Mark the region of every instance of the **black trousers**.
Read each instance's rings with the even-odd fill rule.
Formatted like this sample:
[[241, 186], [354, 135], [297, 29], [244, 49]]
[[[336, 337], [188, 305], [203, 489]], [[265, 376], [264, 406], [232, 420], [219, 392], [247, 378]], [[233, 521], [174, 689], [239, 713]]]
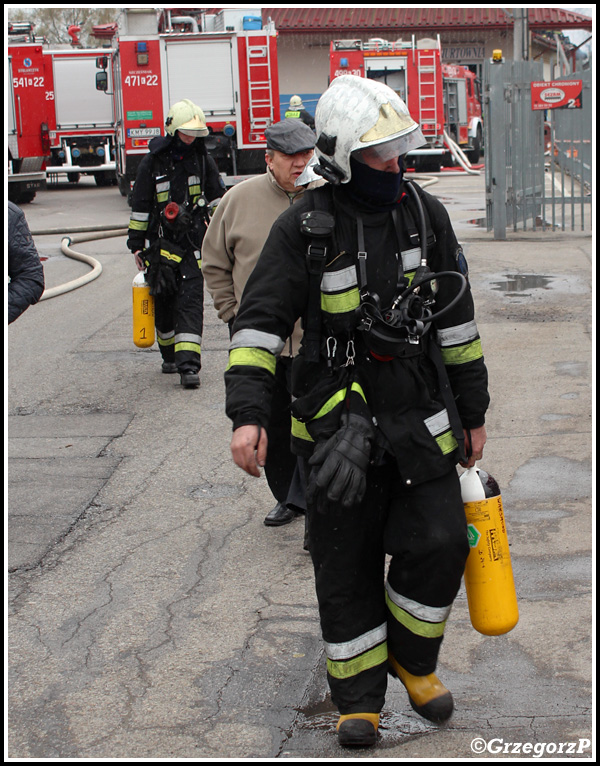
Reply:
[[203, 326], [204, 281], [200, 271], [196, 277], [184, 279], [178, 276], [178, 290], [174, 295], [167, 298], [155, 296], [155, 322], [159, 347], [163, 360], [170, 363], [176, 363], [179, 371], [187, 371], [198, 372], [201, 367], [201, 350]]
[[[333, 507], [308, 509], [310, 553], [313, 561], [322, 632], [327, 654], [328, 678], [332, 699], [342, 715], [357, 712], [380, 712], [384, 704], [387, 685], [388, 653], [413, 675], [426, 675], [435, 671], [446, 620], [459, 588], [469, 550], [464, 510], [457, 473], [454, 469], [443, 477], [412, 487], [403, 484], [394, 463], [370, 469], [366, 496], [361, 505], [349, 510]], [[386, 553], [390, 558], [385, 582]]]
[[294, 505], [298, 510], [305, 510], [304, 489], [304, 480], [300, 477], [297, 457], [291, 453], [291, 397], [290, 390], [292, 357], [279, 357], [277, 361], [275, 372], [275, 384], [273, 393], [270, 418], [267, 430], [268, 440], [268, 449], [265, 467], [265, 475], [271, 491], [278, 503]]

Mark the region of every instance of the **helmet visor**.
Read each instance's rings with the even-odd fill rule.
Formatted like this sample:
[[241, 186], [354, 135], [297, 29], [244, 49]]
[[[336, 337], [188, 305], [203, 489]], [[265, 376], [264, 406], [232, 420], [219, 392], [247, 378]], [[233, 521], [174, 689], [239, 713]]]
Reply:
[[358, 161], [364, 164], [368, 164], [369, 160], [386, 161], [403, 155], [412, 150], [422, 146], [426, 143], [425, 139], [420, 128], [418, 128], [405, 135], [398, 137], [376, 144], [368, 146], [363, 149], [358, 149], [352, 152], [352, 156]]
[[195, 137], [203, 137], [208, 135], [209, 133], [208, 129], [206, 128], [196, 130], [179, 128], [177, 131], [185, 135]]

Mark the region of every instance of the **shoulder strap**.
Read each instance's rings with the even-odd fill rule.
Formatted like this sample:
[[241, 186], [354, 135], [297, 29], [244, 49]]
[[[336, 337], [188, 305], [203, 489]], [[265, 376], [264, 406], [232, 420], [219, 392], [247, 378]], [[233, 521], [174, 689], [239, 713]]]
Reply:
[[301, 219], [301, 232], [309, 237], [309, 241], [306, 257], [309, 276], [309, 292], [307, 310], [304, 325], [304, 336], [303, 347], [306, 361], [315, 362], [319, 361], [321, 330], [320, 290], [321, 279], [326, 263], [327, 255], [332, 241], [335, 224], [335, 219], [331, 213], [332, 207], [330, 194], [326, 192], [326, 188], [320, 186], [311, 193], [317, 209], [302, 214]]

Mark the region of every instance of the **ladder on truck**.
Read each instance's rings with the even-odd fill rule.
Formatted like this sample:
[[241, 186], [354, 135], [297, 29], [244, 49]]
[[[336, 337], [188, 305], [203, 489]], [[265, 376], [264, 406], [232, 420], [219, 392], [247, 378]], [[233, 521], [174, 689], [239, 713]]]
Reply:
[[439, 110], [438, 97], [438, 68], [436, 65], [436, 52], [433, 50], [417, 50], [418, 89], [419, 109], [419, 122], [421, 126], [432, 126], [427, 129], [427, 133], [436, 130], [435, 126], [438, 121]]
[[[250, 43], [251, 38], [247, 38], [247, 73], [249, 88], [250, 141], [254, 134], [263, 134], [266, 127], [274, 122], [273, 95], [273, 86], [271, 76], [271, 61], [269, 40], [266, 35], [264, 44]], [[262, 140], [262, 136], [253, 140]]]

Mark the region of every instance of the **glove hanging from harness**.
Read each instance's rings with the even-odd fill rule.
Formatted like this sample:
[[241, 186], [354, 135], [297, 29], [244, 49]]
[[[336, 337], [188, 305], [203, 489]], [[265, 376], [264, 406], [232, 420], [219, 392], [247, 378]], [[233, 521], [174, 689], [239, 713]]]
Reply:
[[151, 296], [169, 297], [177, 293], [179, 276], [179, 266], [185, 254], [182, 248], [161, 237], [140, 255], [147, 267], [147, 281], [150, 286], [150, 292]]
[[317, 446], [309, 462], [313, 469], [310, 476], [307, 491], [307, 499], [310, 504], [315, 503], [317, 510], [324, 511], [327, 505], [326, 500], [336, 503], [340, 502], [344, 508], [350, 508], [361, 503], [366, 490], [366, 476], [376, 429], [371, 421], [361, 416], [350, 413], [342, 416], [340, 429], [327, 441]]

